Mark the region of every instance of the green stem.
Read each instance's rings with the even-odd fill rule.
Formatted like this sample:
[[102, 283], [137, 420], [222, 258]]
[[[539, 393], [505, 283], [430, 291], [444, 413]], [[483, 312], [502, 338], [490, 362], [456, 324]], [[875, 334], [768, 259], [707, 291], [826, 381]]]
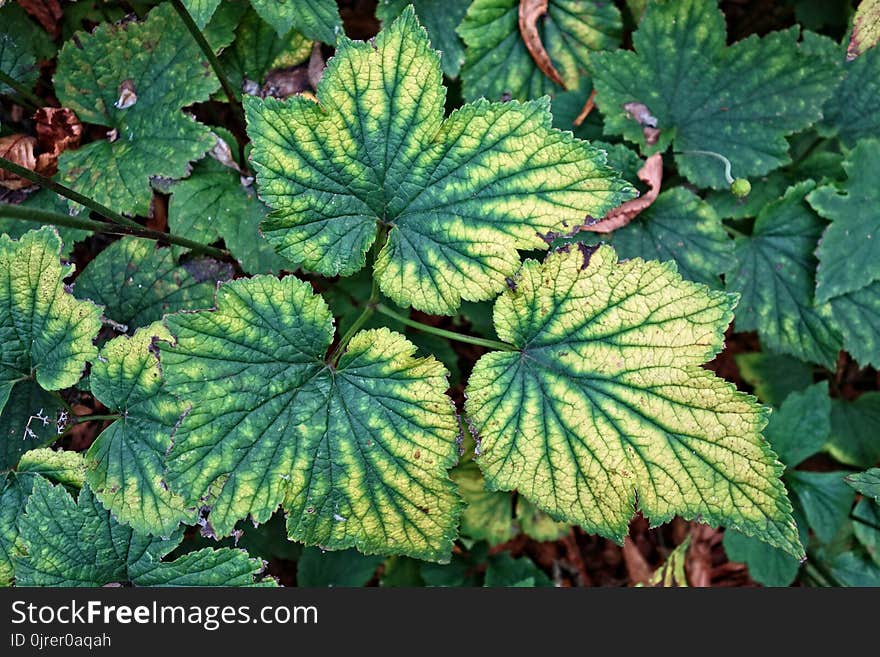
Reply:
[[43, 102], [32, 92], [26, 87], [10, 76], [1, 70], [0, 71], [0, 81], [14, 90], [31, 105], [36, 109], [43, 105]]
[[723, 163], [725, 168], [724, 175], [726, 181], [728, 185], [733, 185], [734, 180], [731, 174], [731, 163], [726, 157], [714, 151], [694, 150], [687, 150], [685, 151], [676, 152], [679, 154], [688, 155], [700, 155], [713, 157], [719, 160]]
[[379, 303], [374, 306], [376, 311], [413, 328], [448, 339], [502, 351], [518, 351], [518, 349], [512, 345], [498, 341], [476, 337], [447, 330], [432, 326], [422, 323], [400, 314], [383, 304]]
[[110, 414], [106, 415], [97, 415], [77, 416], [73, 416], [69, 419], [76, 424], [80, 424], [93, 421], [109, 421], [118, 419], [122, 416], [118, 414]]
[[86, 218], [71, 216], [60, 213], [15, 205], [0, 203], [0, 217], [8, 217], [37, 223], [75, 228], [94, 232], [134, 236], [177, 245], [190, 249], [195, 252], [207, 254], [220, 259], [231, 259], [228, 251], [209, 246], [178, 236], [148, 229], [137, 224], [133, 227], [123, 226], [111, 224]]
[[724, 229], [731, 237], [738, 238], [747, 238], [748, 236], [740, 231], [728, 225], [729, 224], [721, 223]]
[[0, 168], [5, 169], [16, 175], [55, 192], [60, 195], [84, 206], [115, 223], [134, 228], [141, 228], [140, 224], [73, 190], [44, 176], [19, 165], [5, 158], [0, 157]]
[[209, 43], [186, 8], [180, 0], [172, 0], [172, 5], [206, 57], [219, 81], [231, 105], [244, 125], [242, 109], [234, 91], [224, 72], [220, 62]]

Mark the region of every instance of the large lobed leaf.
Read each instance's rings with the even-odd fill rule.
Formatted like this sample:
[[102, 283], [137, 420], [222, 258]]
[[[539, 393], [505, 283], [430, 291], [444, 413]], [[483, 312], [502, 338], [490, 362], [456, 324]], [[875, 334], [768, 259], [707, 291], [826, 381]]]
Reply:
[[454, 313], [462, 300], [484, 300], [496, 295], [519, 266], [518, 249], [547, 248], [541, 234], [583, 222], [586, 215], [600, 216], [633, 194], [631, 187], [605, 167], [603, 153], [551, 127], [546, 100], [523, 104], [479, 102], [464, 106], [443, 120], [444, 92], [438, 58], [410, 8], [370, 44], [341, 39], [335, 57], [330, 61], [318, 89], [318, 104], [299, 97], [283, 101], [246, 98], [248, 130], [255, 146], [251, 158], [257, 171], [260, 195], [273, 210], [261, 228], [280, 254], [324, 275], [350, 275], [365, 266], [365, 254], [376, 238], [377, 223], [391, 231], [375, 263], [375, 273], [382, 291], [398, 304], [436, 313]]
[[244, 550], [226, 548], [189, 553], [171, 562], [160, 561], [180, 543], [184, 535], [181, 531], [166, 539], [139, 533], [120, 523], [98, 503], [88, 486], [83, 487], [75, 502], [60, 484], [55, 486], [39, 476], [33, 483], [33, 489], [27, 501], [26, 512], [20, 519], [21, 538], [26, 554], [15, 559], [16, 584], [23, 586], [65, 586], [96, 587], [111, 583], [130, 584], [137, 586], [251, 586], [264, 566], [260, 560], [250, 558]]
[[[214, 143], [209, 129], [185, 115], [180, 108], [207, 99], [220, 84], [196, 43], [168, 2], [152, 10], [143, 22], [103, 24], [90, 34], [80, 33], [77, 39], [68, 41], [59, 54], [55, 83], [56, 92], [62, 104], [73, 109], [83, 122], [106, 126], [114, 132], [109, 136], [63, 154], [59, 163], [59, 174], [63, 182], [81, 193], [118, 211], [133, 214], [148, 214], [151, 195], [150, 176], [178, 178], [186, 175], [189, 162], [201, 157]], [[235, 24], [231, 9], [218, 12], [206, 30], [206, 36], [216, 49], [232, 41]], [[117, 106], [123, 84], [127, 81], [138, 98], [132, 106]]]
[[306, 283], [289, 276], [282, 280], [261, 276], [220, 286], [215, 311], [169, 316], [166, 321], [176, 340], [173, 346], [160, 345], [167, 390], [193, 405], [177, 430], [168, 459], [168, 483], [190, 503], [209, 506], [209, 521], [218, 535], [226, 535], [248, 514], [256, 522], [265, 522], [281, 503], [287, 513], [290, 538], [331, 549], [355, 547], [366, 553], [403, 553], [431, 560], [447, 559], [456, 533], [459, 501], [447, 471], [455, 462], [458, 426], [451, 401], [445, 396], [446, 370], [433, 357], [414, 358], [415, 346], [387, 328], [356, 333], [334, 367], [323, 360], [333, 337], [332, 318], [324, 301]]
[[91, 371], [90, 382], [93, 396], [109, 409], [120, 413], [121, 417], [104, 430], [90, 447], [87, 455], [88, 467], [87, 479], [96, 497], [120, 521], [130, 525], [137, 531], [168, 536], [184, 518], [194, 519], [195, 507], [187, 509], [182, 498], [169, 490], [164, 481], [165, 456], [170, 447], [174, 429], [188, 407], [164, 390], [157, 356], [152, 352], [154, 343], [160, 340], [170, 340], [171, 336], [160, 323], [138, 330], [132, 337], [122, 336], [109, 341], [103, 348]]
[[664, 149], [674, 143], [679, 171], [689, 180], [700, 187], [726, 187], [723, 165], [707, 155], [686, 154], [681, 151], [713, 151], [730, 159], [734, 176], [743, 177], [763, 174], [789, 162], [787, 135], [806, 128], [820, 118], [823, 102], [831, 95], [840, 73], [822, 56], [807, 54], [798, 42], [798, 28], [774, 32], [763, 37], [751, 36], [727, 48], [724, 17], [713, 0], [673, 0], [651, 2], [633, 37], [634, 51], [601, 52], [589, 56], [599, 106], [606, 118], [605, 133], [618, 134], [645, 147], [645, 140], [639, 123], [628, 117], [624, 105], [634, 102], [646, 105], [662, 134], [658, 147]]
[[466, 413], [481, 443], [479, 462], [491, 489], [515, 489], [554, 516], [622, 542], [636, 506], [653, 523], [665, 522], [677, 514], [742, 530], [799, 557], [803, 555], [781, 475], [782, 467], [761, 435], [767, 413], [751, 398], [699, 366], [721, 349], [723, 333], [731, 319], [736, 297], [682, 280], [672, 264], [630, 260], [619, 264], [613, 248], [601, 245], [596, 251], [572, 249], [551, 253], [542, 263], [527, 259], [512, 288], [496, 301], [495, 324], [500, 338], [513, 344], [517, 351], [488, 353], [477, 362], [467, 388]]
[[99, 331], [101, 309], [90, 302], [76, 300], [65, 288], [63, 281], [74, 269], [60, 262], [61, 240], [55, 229], [47, 227], [25, 233], [20, 240], [11, 240], [7, 234], [0, 235], [0, 438], [2, 442], [0, 469], [16, 465], [21, 452], [51, 442], [57, 437], [56, 420], [63, 409], [55, 397], [46, 393], [74, 385], [81, 377], [85, 366], [97, 353], [92, 341]]

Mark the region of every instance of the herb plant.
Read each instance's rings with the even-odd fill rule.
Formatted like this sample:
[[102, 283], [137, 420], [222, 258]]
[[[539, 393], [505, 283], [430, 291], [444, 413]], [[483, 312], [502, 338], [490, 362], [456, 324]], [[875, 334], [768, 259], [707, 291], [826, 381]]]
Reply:
[[0, 6], [0, 186], [0, 582], [22, 586], [326, 585], [535, 586], [597, 583], [672, 586], [713, 583], [712, 552], [738, 577], [765, 584], [862, 585], [880, 583], [880, 396], [876, 368], [880, 362], [880, 122], [880, 61], [874, 1], [833, 16], [803, 18], [803, 3], [773, 2], [787, 10], [765, 29], [743, 28], [736, 11], [711, 0], [601, 2], [479, 0], [461, 2], [175, 1], [77, 4], [48, 18], [26, 3]]

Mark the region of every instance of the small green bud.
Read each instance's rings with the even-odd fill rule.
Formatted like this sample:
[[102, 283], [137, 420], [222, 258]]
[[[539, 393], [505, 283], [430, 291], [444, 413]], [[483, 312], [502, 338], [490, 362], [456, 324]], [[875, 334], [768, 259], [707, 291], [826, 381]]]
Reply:
[[739, 198], [743, 198], [749, 195], [751, 188], [751, 184], [747, 179], [741, 178], [737, 178], [732, 183], [730, 188], [733, 195]]

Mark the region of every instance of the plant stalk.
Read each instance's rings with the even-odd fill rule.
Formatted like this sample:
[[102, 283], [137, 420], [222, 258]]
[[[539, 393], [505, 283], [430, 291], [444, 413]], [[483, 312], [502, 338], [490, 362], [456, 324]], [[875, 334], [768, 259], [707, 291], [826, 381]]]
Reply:
[[213, 49], [186, 8], [180, 0], [172, 0], [172, 5], [207, 59], [219, 81], [224, 92], [242, 124], [244, 126], [244, 114], [240, 103]]
[[37, 96], [23, 85], [0, 69], [0, 81], [11, 88], [20, 96], [36, 109], [40, 107], [44, 104]]
[[81, 204], [100, 215], [115, 223], [133, 228], [142, 228], [140, 224], [75, 191], [40, 174], [19, 165], [5, 158], [0, 157], [0, 167], [14, 174], [42, 187], [47, 188], [68, 199]]
[[512, 345], [503, 342], [481, 338], [439, 328], [422, 323], [405, 316], [380, 303], [374, 305], [376, 311], [413, 328], [448, 339], [461, 342], [501, 351], [518, 351], [518, 349]]
[[228, 251], [206, 245], [174, 235], [148, 229], [137, 224], [133, 227], [121, 226], [85, 218], [71, 216], [60, 213], [8, 204], [0, 202], [0, 217], [8, 217], [43, 224], [76, 228], [94, 232], [134, 236], [180, 246], [221, 259], [229, 260], [231, 256]]

